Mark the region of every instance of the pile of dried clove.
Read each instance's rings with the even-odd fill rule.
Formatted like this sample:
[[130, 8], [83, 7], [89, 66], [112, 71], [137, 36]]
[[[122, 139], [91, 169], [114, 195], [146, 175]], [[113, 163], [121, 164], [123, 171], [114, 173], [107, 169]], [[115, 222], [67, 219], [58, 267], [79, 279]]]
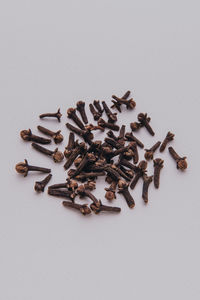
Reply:
[[[145, 113], [139, 113], [137, 119], [139, 121], [130, 123], [131, 133], [126, 131], [126, 126], [122, 124], [121, 128], [116, 124], [117, 120], [117, 113], [112, 111], [111, 109], [117, 109], [121, 114], [123, 105], [129, 110], [133, 110], [136, 105], [135, 101], [130, 97], [130, 91], [127, 91], [123, 97], [112, 96], [112, 106], [109, 108], [105, 101], [94, 100], [89, 106], [90, 111], [96, 124], [90, 124], [85, 109], [85, 102], [81, 101], [77, 102], [76, 107], [67, 109], [67, 115], [75, 124], [75, 126], [67, 122], [66, 126], [70, 131], [68, 143], [63, 154], [58, 148], [53, 151], [41, 145], [46, 145], [52, 143], [52, 138], [56, 145], [62, 142], [64, 138], [60, 130], [56, 132], [41, 126], [37, 127], [40, 132], [49, 138], [34, 135], [30, 129], [21, 131], [20, 135], [23, 140], [32, 142], [32, 147], [37, 151], [52, 158], [55, 163], [61, 163], [65, 157], [66, 160], [64, 167], [68, 175], [66, 182], [48, 186], [48, 194], [52, 196], [64, 198], [67, 200], [62, 202], [65, 207], [76, 209], [84, 215], [91, 214], [92, 210], [96, 215], [103, 211], [112, 212], [120, 212], [121, 208], [102, 204], [101, 200], [97, 199], [92, 192], [96, 187], [96, 181], [100, 176], [104, 176], [109, 186], [105, 188], [106, 193], [105, 198], [111, 202], [116, 198], [116, 192], [122, 194], [128, 205], [131, 209], [135, 206], [135, 202], [129, 190], [134, 189], [139, 180], [143, 179], [142, 197], [145, 203], [148, 203], [148, 188], [153, 180], [155, 188], [159, 188], [160, 176], [160, 172], [165, 162], [160, 158], [153, 159], [155, 152], [159, 149], [161, 153], [166, 149], [167, 144], [174, 139], [174, 133], [168, 132], [162, 143], [158, 141], [149, 149], [145, 149], [144, 160], [139, 161], [139, 156], [138, 147], [143, 149], [144, 145], [132, 132], [136, 132], [145, 127], [151, 136], [156, 135], [150, 124], [151, 118]], [[30, 171], [37, 171], [45, 173], [51, 173], [51, 169], [29, 165], [26, 159], [25, 162], [21, 162], [16, 165], [16, 171], [26, 177]], [[182, 171], [187, 168], [186, 157], [180, 157], [172, 147], [167, 148], [171, 156], [175, 161], [178, 169]], [[53, 176], [49, 174], [41, 181], [35, 182], [35, 191], [43, 193], [45, 188]], [[40, 119], [47, 118], [56, 118], [60, 123], [62, 115], [59, 108], [56, 113], [48, 113], [40, 115]], [[104, 132], [107, 128], [106, 137], [103, 141], [94, 139], [93, 131], [98, 130]], [[154, 174], [149, 176], [147, 173], [147, 166], [149, 160], [153, 160], [154, 167]], [[76, 203], [77, 195], [81, 198], [89, 198], [91, 201], [91, 205]], [[107, 115], [107, 120], [102, 119], [103, 113]], [[82, 140], [76, 139], [76, 135]]]

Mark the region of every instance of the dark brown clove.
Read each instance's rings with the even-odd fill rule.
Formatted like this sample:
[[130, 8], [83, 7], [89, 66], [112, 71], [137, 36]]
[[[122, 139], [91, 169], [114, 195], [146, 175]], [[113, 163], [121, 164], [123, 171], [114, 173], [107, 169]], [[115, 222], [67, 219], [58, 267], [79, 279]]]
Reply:
[[177, 165], [177, 169], [181, 169], [179, 170], [184, 171], [187, 167], [187, 163], [186, 158], [188, 157], [180, 157], [173, 148], [174, 147], [169, 147], [168, 149], [170, 154], [174, 160], [175, 160]]
[[107, 128], [115, 131], [119, 131], [119, 126], [112, 123], [107, 122], [101, 118], [98, 120], [98, 126], [100, 126], [104, 128]]
[[75, 147], [75, 137], [73, 132], [70, 132], [68, 142], [68, 144], [65, 148], [64, 154], [66, 158], [68, 158], [72, 152], [72, 151]]
[[18, 173], [24, 175], [25, 178], [27, 176], [29, 171], [36, 171], [44, 173], [50, 173], [51, 171], [51, 169], [40, 167], [29, 165], [28, 166], [28, 162], [25, 158], [25, 162], [24, 163], [22, 162], [18, 163], [15, 168]]
[[87, 130], [94, 131], [95, 130], [99, 130], [103, 132], [105, 131], [105, 128], [104, 128], [100, 126], [96, 126], [92, 124], [88, 124], [90, 125], [86, 125], [85, 128]]
[[153, 137], [155, 134], [149, 123], [149, 118], [148, 118], [146, 113], [144, 114], [145, 113], [142, 113], [138, 114], [138, 120], [147, 130]]
[[112, 113], [108, 106], [107, 105], [105, 101], [102, 101], [102, 104], [105, 112], [108, 118], [108, 123], [115, 123], [117, 120], [117, 113]]
[[48, 139], [34, 135], [32, 133], [31, 129], [27, 130], [22, 130], [20, 133], [21, 138], [25, 141], [31, 141], [42, 144], [49, 144], [52, 142], [50, 141], [52, 140]]
[[148, 189], [150, 184], [153, 180], [153, 176], [147, 176], [145, 173], [143, 176], [143, 184], [142, 197], [145, 203], [148, 203]]
[[83, 130], [78, 128], [74, 126], [69, 123], [66, 123], [66, 127], [70, 130], [78, 135], [83, 138], [85, 142], [86, 142], [90, 145], [92, 144], [92, 140], [94, 137], [92, 133], [91, 134], [90, 130]]
[[101, 108], [100, 101], [99, 100], [95, 100], [94, 99], [93, 104], [99, 113], [102, 115], [103, 111], [105, 111]]
[[130, 148], [133, 152], [133, 160], [134, 164], [137, 164], [139, 160], [139, 155], [137, 147], [137, 143], [135, 142], [130, 142], [129, 145]]
[[51, 136], [56, 144], [61, 143], [63, 140], [64, 139], [62, 133], [61, 135], [61, 130], [59, 130], [56, 132], [54, 132], [46, 128], [39, 125], [38, 127], [37, 125], [38, 130], [44, 134], [48, 136]]
[[57, 118], [58, 122], [59, 120], [59, 123], [62, 115], [60, 112], [60, 107], [56, 113], [45, 113], [40, 115], [39, 117], [42, 119], [46, 117], [50, 117]]
[[67, 111], [68, 118], [73, 120], [78, 127], [83, 130], [85, 130], [84, 124], [82, 122], [79, 118], [76, 113], [76, 109], [74, 108], [69, 108]]
[[91, 163], [96, 161], [96, 158], [94, 154], [90, 153], [86, 153], [82, 160], [78, 166], [72, 177], [74, 177], [80, 174], [80, 173], [83, 169], [88, 163]]
[[52, 196], [64, 198], [70, 199], [71, 201], [75, 201], [74, 200], [76, 196], [76, 194], [72, 191], [67, 190], [63, 190], [50, 188], [48, 190], [48, 194]]
[[138, 181], [146, 172], [147, 166], [147, 162], [145, 161], [140, 161], [137, 167], [134, 169], [135, 175], [133, 178], [132, 183], [131, 181], [130, 188], [133, 189], [134, 189]]
[[136, 102], [132, 99], [134, 98], [129, 99], [129, 100], [117, 97], [118, 96], [112, 95], [112, 97], [118, 104], [122, 104], [126, 105], [126, 108], [129, 109], [134, 109], [136, 105]]
[[78, 101], [76, 105], [77, 105], [77, 112], [78, 110], [80, 114], [85, 125], [86, 124], [88, 123], [88, 119], [85, 111], [85, 102], [81, 101]]
[[72, 208], [77, 210], [81, 212], [83, 215], [87, 215], [91, 214], [91, 209], [86, 205], [88, 204], [84, 204], [82, 205], [75, 203], [66, 201], [62, 201], [64, 202], [62, 203], [64, 207]]
[[[131, 123], [130, 124], [131, 130], [133, 131], [137, 131], [141, 128], [144, 127], [144, 124], [140, 122], [133, 122]], [[146, 120], [148, 123], [152, 120], [151, 119], [150, 117], [147, 117]]]
[[52, 174], [47, 175], [42, 181], [37, 181], [36, 180], [35, 185], [34, 187], [35, 191], [40, 192], [44, 192], [44, 190], [46, 186], [49, 182], [52, 177]]
[[57, 148], [53, 151], [52, 151], [41, 146], [35, 143], [32, 143], [32, 147], [39, 152], [52, 157], [54, 161], [54, 162], [58, 163], [56, 162], [61, 162], [64, 158], [64, 156], [62, 152], [57, 150], [59, 149]]
[[78, 144], [78, 142], [76, 146], [73, 150], [71, 154], [68, 158], [67, 162], [65, 163], [64, 168], [67, 170], [74, 162], [74, 161], [78, 155], [82, 153], [86, 150], [86, 146], [85, 143], [82, 143]]
[[144, 148], [144, 144], [132, 134], [132, 132], [128, 133], [126, 133], [125, 136], [128, 141], [133, 141], [137, 143], [137, 144], [140, 148]]
[[89, 104], [89, 107], [95, 121], [99, 120], [100, 116], [101, 118], [101, 113], [100, 113], [97, 111], [95, 109], [93, 105], [94, 104]]
[[99, 213], [104, 211], [107, 212], [112, 212], [117, 213], [121, 212], [121, 208], [117, 207], [107, 206], [108, 205], [103, 205], [99, 199], [100, 203], [100, 206], [96, 206], [94, 203], [90, 205], [91, 210], [96, 214], [100, 214]]
[[103, 171], [101, 172], [82, 172], [78, 175], [74, 176], [74, 171], [71, 175], [71, 177], [72, 177], [77, 180], [82, 181], [89, 179], [91, 179], [96, 178], [100, 176], [105, 176], [105, 172]]
[[99, 207], [100, 205], [100, 200], [97, 199], [90, 191], [85, 189], [84, 185], [80, 185], [77, 190], [77, 194], [82, 198], [83, 197], [87, 197], [92, 200], [93, 204], [95, 204], [96, 207]]
[[[116, 108], [120, 113], [121, 111], [121, 106], [122, 104], [120, 102], [112, 100], [113, 104], [111, 107], [112, 108]], [[128, 99], [130, 95], [130, 93], [132, 92], [128, 91], [120, 98], [123, 99]]]
[[118, 193], [121, 193], [124, 197], [129, 207], [132, 208], [135, 206], [135, 202], [128, 189], [129, 185], [128, 183], [127, 183], [123, 180], [119, 180], [118, 185], [118, 189], [119, 187]]
[[107, 200], [112, 201], [114, 199], [116, 199], [116, 191], [117, 183], [116, 181], [112, 181], [112, 182], [109, 188], [105, 188], [106, 192], [105, 197]]
[[152, 160], [155, 152], [159, 147], [161, 143], [159, 140], [158, 142], [153, 145], [150, 149], [145, 149], [146, 152], [145, 152], [144, 156], [146, 160]]
[[163, 165], [164, 161], [162, 159], [158, 158], [153, 161], [154, 163], [154, 184], [155, 188], [159, 188], [160, 180], [160, 172], [163, 167]]
[[164, 140], [161, 145], [160, 150], [160, 152], [163, 152], [165, 149], [168, 143], [173, 140], [175, 135], [169, 131], [166, 136]]

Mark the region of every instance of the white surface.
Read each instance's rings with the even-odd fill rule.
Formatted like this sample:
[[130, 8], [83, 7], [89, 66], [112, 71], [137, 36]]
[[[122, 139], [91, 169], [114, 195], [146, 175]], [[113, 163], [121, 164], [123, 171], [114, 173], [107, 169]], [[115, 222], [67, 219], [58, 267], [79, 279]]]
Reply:
[[[1, 164], [0, 245], [0, 299], [6, 300], [103, 299], [154, 299], [189, 299], [196, 300], [200, 298], [199, 275], [200, 265], [199, 261], [200, 245], [199, 237], [200, 223], [199, 213], [200, 209], [199, 188], [199, 129], [198, 114], [200, 109], [199, 96], [200, 45], [199, 40], [199, 1], [104, 1], [20, 1], [2, 1], [0, 5], [0, 36], [1, 40], [0, 53], [1, 145]], [[120, 115], [120, 123], [134, 121], [139, 112], [148, 112], [152, 119], [152, 125], [156, 132], [156, 137], [152, 138], [142, 129], [139, 135], [147, 147], [152, 145], [154, 141], [162, 140], [169, 129], [177, 135], [173, 145], [180, 154], [188, 156], [189, 169], [183, 174], [178, 171], [167, 152], [162, 156], [165, 160], [165, 166], [161, 174], [161, 185], [158, 191], [151, 186], [149, 195], [150, 201], [146, 207], [141, 198], [141, 182], [133, 193], [137, 206], [131, 211], [120, 197], [115, 203], [122, 207], [122, 213], [118, 215], [101, 215], [86, 218], [61, 206], [62, 200], [50, 197], [46, 193], [37, 196], [33, 189], [34, 181], [44, 177], [34, 174], [24, 178], [15, 173], [14, 167], [16, 163], [26, 158], [32, 163], [54, 168], [52, 183], [63, 181], [66, 177], [61, 165], [56, 165], [47, 158], [30, 149], [31, 145], [20, 140], [18, 131], [31, 127], [35, 133], [36, 126], [40, 123], [52, 128], [61, 128], [57, 122], [49, 121], [39, 122], [38, 115], [46, 111], [54, 111], [60, 106], [63, 114], [62, 131], [67, 136], [66, 123], [66, 109], [82, 99], [88, 103], [94, 99], [104, 99], [109, 101], [112, 94], [122, 95], [129, 88], [138, 105], [133, 113]], [[103, 181], [95, 193], [99, 198], [104, 196]], [[66, 145], [66, 138], [61, 149]]]

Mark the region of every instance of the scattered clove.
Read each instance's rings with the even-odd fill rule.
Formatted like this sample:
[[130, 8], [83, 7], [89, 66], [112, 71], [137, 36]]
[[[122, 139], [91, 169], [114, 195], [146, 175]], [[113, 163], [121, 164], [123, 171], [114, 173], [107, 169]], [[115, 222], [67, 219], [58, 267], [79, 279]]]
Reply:
[[108, 106], [107, 105], [105, 101], [102, 101], [102, 104], [105, 112], [108, 118], [108, 123], [115, 123], [117, 120], [117, 113], [112, 113]]
[[108, 128], [115, 131], [119, 131], [119, 126], [112, 123], [107, 122], [101, 118], [98, 120], [98, 126], [105, 128]]
[[27, 176], [29, 171], [36, 171], [44, 173], [50, 173], [51, 171], [51, 169], [40, 167], [29, 165], [28, 166], [28, 162], [25, 158], [25, 162], [24, 163], [22, 162], [18, 163], [15, 168], [18, 173], [24, 175], [25, 178]]
[[93, 105], [94, 104], [89, 104], [89, 107], [95, 121], [99, 120], [99, 118], [100, 118], [102, 114], [100, 112], [96, 111]]
[[102, 204], [100, 200], [99, 199], [100, 205], [101, 206], [96, 206], [93, 202], [90, 206], [91, 210], [96, 214], [100, 214], [99, 213], [104, 211], [105, 212], [113, 212], [117, 213], [121, 212], [121, 208], [117, 207], [113, 207], [105, 205]]
[[84, 204], [82, 205], [75, 203], [66, 201], [62, 201], [64, 202], [62, 203], [64, 207], [73, 208], [79, 211], [84, 215], [89, 215], [91, 212], [90, 208], [86, 205], [88, 204]]
[[159, 147], [161, 143], [159, 140], [157, 143], [153, 145], [150, 149], [145, 149], [146, 152], [145, 152], [144, 156], [146, 160], [152, 160], [154, 155], [154, 153]]
[[67, 111], [68, 118], [72, 119], [75, 123], [80, 129], [85, 130], [84, 124], [82, 122], [76, 114], [76, 109], [74, 108], [69, 108]]
[[36, 180], [35, 185], [34, 187], [35, 191], [40, 192], [44, 192], [44, 190], [47, 184], [48, 184], [52, 177], [52, 174], [47, 175], [42, 181], [37, 181]]
[[48, 117], [50, 117], [57, 118], [57, 119], [59, 123], [62, 115], [60, 112], [60, 107], [56, 113], [45, 113], [40, 115], [39, 117], [42, 119]]
[[129, 207], [132, 208], [135, 206], [135, 202], [128, 189], [129, 185], [128, 183], [127, 183], [123, 180], [119, 180], [118, 185], [119, 191], [117, 192], [123, 194], [124, 197]]
[[158, 158], [153, 161], [154, 163], [154, 184], [155, 188], [159, 189], [157, 188], [159, 188], [160, 180], [160, 172], [163, 167], [163, 165], [164, 161], [162, 159]]
[[155, 134], [149, 123], [150, 122], [149, 117], [148, 119], [146, 112], [145, 114], [142, 113], [138, 114], [138, 120], [147, 130], [153, 137]]
[[145, 203], [148, 203], [148, 189], [150, 184], [153, 180], [153, 176], [147, 176], [145, 173], [143, 176], [143, 186], [142, 193], [142, 197]]
[[179, 170], [184, 171], [187, 167], [187, 163], [186, 158], [188, 157], [180, 157], [172, 147], [169, 147], [168, 149], [170, 154], [175, 161], [176, 161], [177, 165], [177, 169], [181, 169]]
[[130, 188], [133, 189], [134, 189], [138, 181], [146, 172], [147, 166], [147, 162], [145, 161], [141, 161], [135, 169], [134, 168], [135, 175], [130, 185]]
[[41, 146], [35, 143], [32, 143], [32, 147], [39, 152], [52, 157], [54, 161], [54, 162], [58, 163], [56, 162], [61, 162], [64, 158], [64, 156], [62, 152], [58, 151], [58, 148], [57, 148], [53, 151], [52, 151]]
[[169, 132], [168, 132], [162, 144], [161, 143], [160, 152], [163, 152], [165, 149], [168, 143], [173, 140], [175, 135], [173, 133]]
[[63, 135], [61, 134], [61, 130], [59, 130], [56, 132], [54, 132], [44, 127], [40, 126], [37, 127], [39, 131], [48, 136], [51, 136], [53, 139], [55, 143], [56, 144], [61, 143], [63, 140]]
[[76, 103], [77, 107], [77, 112], [78, 110], [80, 114], [85, 125], [86, 124], [88, 123], [88, 119], [85, 111], [85, 102], [81, 101], [80, 101]]
[[21, 138], [25, 141], [31, 141], [41, 144], [49, 144], [52, 142], [50, 141], [52, 140], [48, 139], [34, 135], [32, 133], [31, 129], [27, 130], [22, 130], [20, 133]]

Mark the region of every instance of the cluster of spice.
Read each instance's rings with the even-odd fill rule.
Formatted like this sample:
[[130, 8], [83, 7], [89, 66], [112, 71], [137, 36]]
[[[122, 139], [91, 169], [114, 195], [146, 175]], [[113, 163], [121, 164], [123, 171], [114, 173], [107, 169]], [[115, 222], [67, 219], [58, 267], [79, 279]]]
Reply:
[[[161, 144], [160, 140], [149, 149], [145, 149], [144, 160], [139, 161], [138, 147], [144, 148], [144, 144], [131, 133], [140, 130], [143, 126], [154, 137], [154, 132], [150, 124], [151, 118], [143, 113], [138, 113], [138, 122], [134, 122], [130, 124], [131, 132], [126, 132], [126, 126], [122, 124], [121, 128], [116, 124], [117, 120], [117, 113], [113, 113], [104, 100], [100, 104], [100, 101], [94, 100], [93, 104], [88, 104], [94, 120], [97, 121], [97, 125], [89, 124], [85, 109], [85, 102], [81, 101], [77, 102], [76, 108], [69, 108], [67, 111], [68, 118], [72, 120], [77, 126], [77, 127], [67, 122], [66, 126], [70, 131], [68, 143], [63, 154], [57, 147], [53, 152], [39, 144], [51, 144], [51, 139], [34, 135], [30, 129], [21, 131], [21, 138], [25, 141], [32, 141], [32, 147], [37, 151], [53, 158], [56, 163], [67, 159], [64, 165], [64, 169], [68, 171], [68, 177], [66, 182], [52, 185], [48, 187], [48, 194], [52, 196], [65, 198], [68, 200], [63, 202], [63, 206], [76, 209], [84, 215], [89, 215], [92, 211], [97, 214], [103, 211], [116, 212], [120, 212], [121, 208], [102, 204], [101, 200], [98, 200], [91, 191], [96, 188], [96, 180], [101, 176], [105, 176], [105, 181], [110, 185], [105, 188], [106, 192], [105, 197], [110, 202], [116, 198], [116, 192], [122, 194], [130, 208], [135, 207], [135, 202], [129, 190], [134, 188], [141, 177], [143, 181], [142, 198], [146, 204], [148, 201], [148, 188], [153, 180], [155, 188], [159, 188], [160, 172], [165, 162], [160, 158], [153, 159], [155, 151], [159, 149], [162, 153], [166, 148], [167, 144], [174, 139], [174, 134], [169, 131]], [[121, 114], [121, 109], [123, 105], [130, 110], [134, 109], [136, 104], [133, 98], [129, 99], [130, 91], [127, 91], [123, 97], [112, 96], [113, 101], [112, 109], [117, 109]], [[16, 171], [22, 175], [27, 176], [29, 171], [37, 171], [47, 173], [51, 173], [51, 169], [33, 166], [26, 161], [16, 164]], [[63, 136], [60, 131], [54, 132], [42, 126], [38, 126], [38, 130], [42, 133], [50, 137], [54, 140], [55, 144], [60, 144], [63, 140]], [[186, 157], [180, 157], [171, 146], [168, 149], [170, 154], [175, 161], [178, 169], [185, 170], [187, 167]], [[35, 190], [42, 193], [53, 175], [50, 174], [42, 180], [35, 183]], [[94, 139], [93, 131], [98, 130], [103, 132], [108, 129], [106, 138], [102, 141]], [[60, 123], [62, 115], [58, 109], [57, 113], [48, 113], [40, 115], [40, 118], [52, 117], [57, 118]], [[153, 160], [154, 165], [154, 173], [151, 177], [147, 175], [147, 165], [149, 160]], [[81, 198], [88, 197], [92, 202], [90, 206], [86, 204], [80, 204], [76, 202], [77, 195]], [[83, 141], [75, 140], [75, 134], [84, 140]], [[108, 119], [106, 122], [102, 117], [104, 111]], [[117, 135], [113, 132], [115, 131], [120, 133]], [[71, 168], [73, 164], [75, 168]]]

